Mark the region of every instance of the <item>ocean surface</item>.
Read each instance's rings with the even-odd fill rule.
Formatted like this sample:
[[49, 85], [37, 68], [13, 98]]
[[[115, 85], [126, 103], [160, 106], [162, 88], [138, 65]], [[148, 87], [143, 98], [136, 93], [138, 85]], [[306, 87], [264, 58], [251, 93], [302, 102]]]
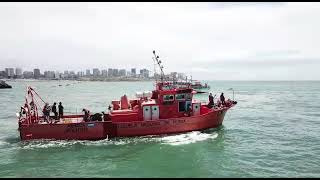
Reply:
[[[44, 100], [52, 103], [61, 101], [65, 108], [65, 112], [75, 113], [80, 112], [82, 108], [87, 108], [93, 112], [105, 111], [112, 100], [118, 99], [125, 94], [129, 97], [134, 97], [136, 91], [152, 90], [154, 86], [153, 82], [88, 82], [66, 81], [6, 81], [14, 87], [10, 89], [0, 89], [0, 177], [164, 177], [316, 177], [320, 177], [320, 82], [313, 81], [285, 82], [213, 81], [208, 83], [211, 87], [210, 92], [219, 96], [221, 92], [225, 92], [225, 97], [232, 99], [232, 91], [227, 89], [234, 88], [234, 99], [239, 103], [227, 112], [222, 126], [216, 129], [211, 129], [203, 132], [197, 131], [182, 134], [166, 136], [150, 137], [111, 139], [96, 141], [55, 141], [41, 140], [20, 142], [16, 114], [23, 104], [27, 85], [34, 87]], [[194, 97], [202, 101], [207, 101], [209, 94], [199, 94]]]

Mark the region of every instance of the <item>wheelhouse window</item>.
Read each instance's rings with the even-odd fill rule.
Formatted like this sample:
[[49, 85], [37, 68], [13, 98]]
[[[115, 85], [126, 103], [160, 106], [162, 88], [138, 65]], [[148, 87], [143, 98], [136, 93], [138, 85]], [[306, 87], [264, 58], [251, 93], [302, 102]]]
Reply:
[[173, 86], [171, 85], [165, 85], [161, 88], [164, 90], [169, 90], [173, 89]]
[[191, 100], [192, 98], [192, 94], [188, 93], [189, 94], [185, 94], [185, 99], [187, 100]]
[[174, 95], [164, 95], [163, 98], [164, 101], [174, 101]]
[[176, 100], [185, 100], [186, 96], [185, 94], [176, 94]]

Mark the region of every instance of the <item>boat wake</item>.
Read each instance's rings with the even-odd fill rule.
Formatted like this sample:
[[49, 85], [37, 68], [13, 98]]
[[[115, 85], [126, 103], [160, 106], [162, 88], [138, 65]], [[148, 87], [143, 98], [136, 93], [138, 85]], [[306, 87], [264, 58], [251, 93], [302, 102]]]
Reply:
[[119, 145], [126, 144], [125, 142], [117, 141], [113, 141], [106, 139], [97, 141], [82, 140], [84, 141], [78, 140], [34, 140], [26, 142], [21, 142], [21, 148], [24, 149], [29, 149], [48, 148], [59, 148], [63, 147], [66, 148], [74, 146], [92, 146], [97, 145], [101, 146], [106, 145]]
[[5, 141], [0, 141], [0, 147], [3, 146], [11, 144]]
[[59, 148], [63, 147], [66, 148], [79, 145], [80, 146], [108, 146], [117, 145], [115, 146], [122, 145], [131, 145], [129, 144], [136, 145], [146, 143], [152, 143], [170, 145], [176, 146], [179, 145], [184, 145], [217, 138], [218, 134], [217, 132], [205, 133], [198, 131], [195, 131], [183, 134], [161, 136], [150, 136], [131, 138], [106, 139], [102, 140], [94, 141], [82, 140], [84, 141], [76, 140], [36, 140], [20, 142], [21, 148], [26, 149]]
[[189, 133], [176, 135], [170, 136], [168, 136], [161, 138], [162, 144], [177, 145], [181, 145], [195, 143], [200, 141], [204, 141], [210, 139], [214, 139], [218, 137], [218, 133], [215, 132], [210, 134], [197, 131], [194, 131]]

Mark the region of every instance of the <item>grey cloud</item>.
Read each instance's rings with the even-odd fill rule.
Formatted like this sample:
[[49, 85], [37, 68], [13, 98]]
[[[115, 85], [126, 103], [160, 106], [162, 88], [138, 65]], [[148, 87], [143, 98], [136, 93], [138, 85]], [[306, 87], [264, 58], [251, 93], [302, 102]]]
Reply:
[[[55, 68], [62, 70], [69, 68], [80, 70], [87, 68], [106, 66], [137, 67], [149, 66], [153, 70], [152, 53], [153, 49], [160, 51], [165, 61], [165, 66], [170, 71], [184, 71], [189, 73], [193, 66], [199, 70], [194, 76], [207, 77], [205, 73], [213, 72], [210, 68], [215, 67], [219, 68], [219, 75], [234, 70], [228, 70], [232, 67], [248, 70], [252, 67], [264, 72], [272, 78], [274, 73], [267, 73], [272, 67], [283, 67], [277, 75], [286, 74], [286, 68], [302, 65], [309, 66], [320, 66], [317, 59], [320, 55], [318, 50], [320, 37], [318, 31], [320, 25], [318, 20], [320, 5], [311, 3], [263, 3], [256, 3], [0, 3], [0, 70], [20, 64], [24, 67]], [[240, 78], [245, 79], [251, 75], [241, 74]], [[307, 69], [303, 76], [312, 76]], [[302, 27], [301, 22], [306, 22]]]
[[211, 6], [221, 8], [237, 7], [241, 7], [256, 6], [254, 7], [261, 6], [268, 6], [275, 7], [282, 6], [286, 5], [286, 2], [213, 2], [215, 3], [210, 3]]
[[296, 66], [303, 65], [319, 65], [320, 67], [320, 58], [309, 59], [305, 58], [297, 58], [295, 59], [253, 59], [233, 60], [221, 60], [203, 61], [187, 65], [187, 67], [195, 67], [193, 66], [202, 67], [214, 66], [217, 67], [231, 67], [229, 66], [236, 67], [245, 67], [252, 68], [252, 67], [265, 69], [266, 68], [283, 66], [282, 67]]
[[268, 51], [260, 52], [256, 52], [254, 56], [259, 57], [277, 56], [284, 56], [293, 55], [297, 55], [301, 53], [299, 50], [279, 50], [275, 51]]

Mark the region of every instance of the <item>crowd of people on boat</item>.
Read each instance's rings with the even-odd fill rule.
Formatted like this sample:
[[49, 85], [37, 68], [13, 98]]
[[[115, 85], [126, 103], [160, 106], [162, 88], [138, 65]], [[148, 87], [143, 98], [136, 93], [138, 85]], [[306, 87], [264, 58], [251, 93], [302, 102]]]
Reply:
[[230, 101], [229, 99], [226, 103], [223, 91], [220, 95], [220, 99], [217, 102], [217, 104], [214, 103], [214, 98], [216, 97], [216, 93], [213, 97], [211, 92], [210, 94], [209, 92], [209, 102], [207, 106], [210, 108], [215, 107], [219, 107], [228, 106], [230, 105], [229, 101]]
[[[45, 104], [42, 111], [44, 116], [44, 120], [49, 123], [50, 121], [50, 113], [52, 112], [53, 114], [53, 119], [51, 119], [52, 120], [61, 120], [59, 119], [63, 118], [63, 113], [64, 107], [63, 107], [61, 102], [59, 102], [58, 108], [58, 112], [57, 110], [56, 103], [55, 101], [52, 106], [49, 106], [49, 103], [45, 103]], [[83, 121], [87, 122], [92, 121], [102, 121], [103, 115], [104, 117], [104, 112], [100, 113], [96, 113], [91, 115], [89, 110], [84, 108], [82, 110], [83, 114], [84, 112]]]
[[[43, 107], [42, 111], [44, 118], [45, 121], [49, 123], [50, 121], [51, 120], [58, 120], [62, 118], [63, 118], [63, 113], [64, 107], [63, 107], [61, 102], [59, 102], [58, 108], [58, 112], [57, 109], [56, 102], [54, 102], [52, 106], [49, 106], [49, 103], [45, 103], [44, 107]], [[20, 117], [26, 116], [28, 115], [32, 117], [35, 117], [37, 109], [35, 104], [32, 100], [29, 104], [27, 103], [25, 103], [23, 107], [22, 105], [19, 114]], [[50, 115], [51, 111], [53, 114], [53, 118], [54, 119], [50, 119]]]
[[[53, 119], [51, 120], [61, 120], [59, 119], [63, 118], [63, 113], [64, 107], [63, 107], [61, 102], [59, 102], [58, 108], [58, 112], [57, 110], [56, 103], [55, 101], [52, 106], [49, 106], [49, 103], [45, 103], [45, 104], [42, 111], [44, 116], [44, 120], [49, 123], [50, 121], [50, 114], [52, 111], [53, 115]], [[83, 114], [84, 112], [83, 121], [87, 122], [92, 121], [102, 121], [102, 119], [104, 114], [103, 111], [101, 115], [101, 113], [96, 113], [92, 115], [91, 115], [89, 110], [84, 108], [82, 110]]]
[[63, 107], [61, 102], [59, 102], [58, 108], [58, 112], [57, 110], [56, 103], [55, 101], [52, 106], [49, 106], [49, 103], [45, 103], [45, 104], [42, 110], [44, 116], [44, 120], [49, 123], [50, 118], [50, 114], [52, 111], [53, 115], [53, 119], [55, 120], [58, 120], [62, 118], [63, 118], [63, 113], [64, 107]]

